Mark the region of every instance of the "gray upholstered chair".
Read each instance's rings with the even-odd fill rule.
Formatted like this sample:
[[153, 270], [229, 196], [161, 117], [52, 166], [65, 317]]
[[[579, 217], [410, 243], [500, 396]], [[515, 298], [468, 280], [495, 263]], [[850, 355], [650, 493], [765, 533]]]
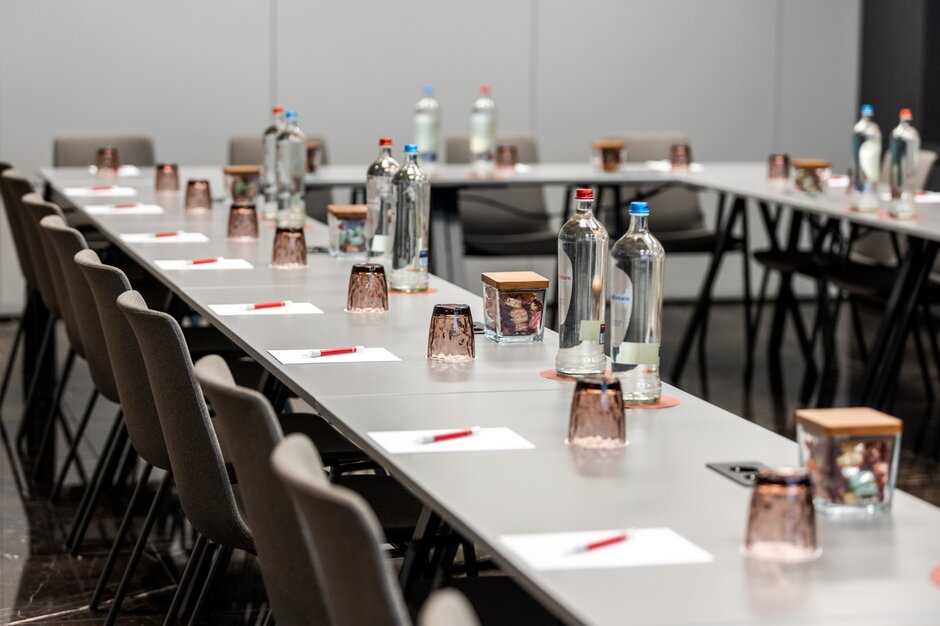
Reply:
[[[516, 187], [509, 189], [499, 189], [463, 190], [458, 193], [458, 205], [464, 232], [464, 244], [469, 255], [555, 255], [557, 250], [557, 233], [549, 228], [550, 217], [546, 209], [544, 193], [541, 187]], [[537, 143], [534, 136], [527, 134], [508, 134], [498, 137], [497, 144], [516, 145], [519, 163], [538, 163]], [[446, 158], [448, 163], [470, 163], [469, 136], [449, 136], [446, 140]]]
[[99, 135], [83, 135], [58, 137], [53, 140], [53, 166], [58, 167], [88, 166], [95, 163], [97, 149], [104, 146], [109, 146], [117, 149], [119, 162], [123, 164], [141, 166], [153, 166], [155, 162], [153, 142], [149, 136], [140, 135], [108, 134]]
[[[411, 621], [397, 581], [381, 548], [385, 541], [378, 520], [363, 499], [352, 491], [330, 483], [320, 469], [321, 461], [313, 443], [305, 437], [291, 435], [278, 445], [271, 458], [275, 472], [287, 487], [307, 524], [326, 595], [326, 603], [333, 626], [357, 626], [361, 624], [396, 626], [408, 626]], [[472, 624], [471, 617], [463, 615], [462, 622]]]

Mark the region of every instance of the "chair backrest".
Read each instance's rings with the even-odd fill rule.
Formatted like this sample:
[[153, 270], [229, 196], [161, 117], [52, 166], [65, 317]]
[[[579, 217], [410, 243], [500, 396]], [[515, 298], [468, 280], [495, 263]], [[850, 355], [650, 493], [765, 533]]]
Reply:
[[[64, 218], [62, 212], [54, 204], [45, 202], [40, 195], [33, 193], [28, 193], [21, 198], [20, 205], [23, 224], [27, 242], [29, 246], [41, 298], [47, 309], [55, 316], [61, 318], [62, 313], [58, 295], [63, 289], [58, 283], [62, 280], [57, 265], [53, 265], [54, 258], [46, 254], [47, 247], [39, 223], [42, 218], [48, 215], [57, 215]], [[76, 330], [73, 323], [66, 321], [66, 327], [69, 332], [69, 339], [77, 342], [79, 338], [71, 336]]]
[[155, 162], [153, 142], [149, 136], [139, 135], [111, 134], [96, 135], [68, 136], [55, 138], [53, 146], [53, 166], [58, 167], [86, 166], [95, 164], [97, 148], [109, 146], [117, 149], [119, 164], [142, 166], [153, 166]]
[[24, 221], [21, 198], [34, 191], [31, 183], [21, 172], [11, 167], [0, 173], [0, 192], [11, 229], [11, 233], [22, 272], [30, 288], [39, 290], [38, 280], [26, 230], [27, 226]]
[[120, 402], [113, 371], [94, 297], [84, 276], [74, 259], [77, 253], [88, 249], [86, 241], [80, 232], [70, 227], [59, 216], [46, 216], [40, 223], [57, 259], [68, 295], [71, 311], [78, 330], [93, 382], [98, 391], [107, 399], [116, 403]]
[[[649, 198], [650, 206], [650, 230], [655, 234], [699, 229], [705, 226], [703, 214], [697, 193], [687, 189], [671, 187]], [[686, 135], [678, 131], [661, 131], [659, 132], [646, 132], [624, 133], [616, 137], [626, 143], [626, 162], [640, 162], [669, 159], [671, 145], [689, 143]], [[637, 189], [624, 186], [621, 195], [622, 201], [627, 202], [636, 197]]]
[[358, 494], [339, 486], [331, 485], [324, 474], [320, 457], [312, 441], [304, 435], [294, 434], [287, 437], [276, 447], [272, 457], [274, 470], [287, 487], [308, 525], [333, 626], [357, 626], [361, 624], [397, 626], [409, 625], [410, 621], [399, 586], [380, 547], [386, 541], [373, 512]]
[[228, 145], [228, 165], [262, 165], [264, 152], [263, 140], [260, 135], [231, 136]]
[[173, 316], [149, 309], [138, 291], [128, 291], [117, 298], [117, 305], [130, 322], [145, 364], [183, 511], [194, 528], [208, 539], [223, 546], [254, 552], [254, 545], [250, 533], [239, 512], [220, 448], [200, 387], [194, 377], [191, 359], [181, 328]]
[[[548, 230], [549, 219], [542, 188], [525, 186], [506, 189], [459, 191], [458, 204], [466, 240], [472, 249], [474, 237], [484, 235], [498, 235], [526, 233]], [[539, 162], [536, 138], [529, 134], [508, 134], [497, 137], [497, 145], [516, 145], [519, 163], [535, 163]], [[446, 162], [460, 164], [471, 163], [468, 135], [459, 135], [446, 137]]]
[[118, 309], [116, 300], [122, 294], [132, 289], [125, 273], [118, 268], [103, 264], [94, 250], [84, 250], [74, 255], [74, 261], [84, 276], [93, 295], [117, 389], [129, 438], [136, 451], [147, 462], [166, 471], [170, 469], [170, 460], [157, 412], [144, 361], [132, 329], [123, 313]]
[[452, 588], [445, 588], [437, 591], [432, 594], [421, 609], [418, 619], [418, 626], [479, 626], [479, 622], [470, 603], [463, 594]]
[[329, 623], [323, 592], [312, 546], [286, 488], [275, 475], [270, 459], [272, 451], [284, 437], [270, 401], [257, 391], [236, 385], [226, 361], [217, 355], [209, 355], [195, 363], [195, 373], [214, 413], [213, 423], [227, 458], [235, 468], [246, 518], [254, 539], [267, 594], [276, 620], [281, 624]]

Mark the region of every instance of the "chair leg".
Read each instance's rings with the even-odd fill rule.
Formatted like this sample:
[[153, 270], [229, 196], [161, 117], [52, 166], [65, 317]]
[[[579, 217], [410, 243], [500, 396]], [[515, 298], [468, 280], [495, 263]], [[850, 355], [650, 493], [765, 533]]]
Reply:
[[[0, 410], [0, 439], [7, 455], [11, 470], [18, 492], [24, 500], [30, 498], [19, 456], [16, 452], [5, 426], [2, 421], [2, 410]], [[20, 318], [15, 336], [7, 362], [0, 390], [0, 408], [6, 395], [12, 375], [16, 359], [24, 334], [25, 322], [25, 308], [24, 313]]]
[[196, 540], [194, 546], [182, 575], [179, 581], [168, 611], [164, 621], [164, 626], [175, 626], [183, 599], [188, 594], [192, 581], [206, 548], [207, 540], [201, 533]]
[[[36, 459], [42, 459], [45, 455], [52, 439], [55, 430], [56, 416], [59, 411], [66, 386], [68, 382], [75, 359], [76, 355], [75, 351], [71, 347], [68, 351], [61, 375], [58, 381], [53, 397], [53, 401], [46, 419], [40, 445], [36, 455]], [[41, 464], [37, 462], [33, 477], [34, 481], [37, 480], [41, 471]]]
[[126, 437], [126, 430], [122, 419], [117, 419], [114, 424], [109, 435], [103, 452], [97, 464], [91, 481], [86, 489], [68, 537], [66, 542], [66, 546], [72, 556], [77, 556], [80, 550], [88, 524], [100, 497], [106, 473], [114, 458], [121, 453]]
[[922, 380], [928, 402], [932, 402], [934, 398], [933, 386], [922, 337], [921, 336], [921, 325], [919, 322], [919, 315], [915, 314], [914, 324], [911, 333], [919, 366], [921, 371]]
[[209, 572], [189, 621], [189, 624], [193, 625], [198, 624], [208, 601], [217, 585], [217, 580], [220, 574], [224, 575], [228, 568], [233, 551], [232, 547], [221, 547], [214, 559], [210, 568]]
[[167, 472], [160, 484], [147, 515], [141, 528], [139, 536], [116, 593], [105, 622], [106, 626], [111, 626], [115, 623], [125, 596], [129, 588], [133, 575], [146, 547], [151, 530], [156, 519], [163, 501], [172, 483], [172, 474]]
[[[851, 317], [853, 329], [860, 357], [863, 362], [867, 362], [868, 358], [868, 350], [865, 342], [864, 331], [858, 304], [853, 297], [849, 296], [848, 301]], [[940, 367], [940, 361], [938, 361], [938, 367]]]
[[[98, 392], [95, 390], [76, 433], [73, 441], [66, 455], [52, 491], [50, 495], [50, 501], [55, 502], [61, 492], [71, 464], [77, 457], [78, 448], [91, 417], [91, 409], [96, 401]], [[122, 414], [119, 413], [117, 419], [122, 420]]]
[[10, 353], [8, 357], [2, 382], [0, 386], [0, 406], [5, 398], [13, 372], [16, 358], [24, 336], [26, 309], [24, 308], [19, 320]]
[[215, 555], [220, 546], [213, 542], [208, 542], [196, 566], [191, 584], [187, 590], [182, 602], [180, 614], [180, 621], [185, 624], [189, 623], [189, 618], [192, 614], [212, 563]]
[[91, 611], [97, 611], [114, 566], [131, 526], [135, 510], [141, 497], [146, 490], [148, 481], [153, 469], [152, 464], [146, 463], [138, 481], [137, 485], [127, 506], [126, 511], [114, 540], [110, 551], [101, 573], [89, 605]]
[[29, 412], [37, 390], [41, 369], [44, 364], [45, 358], [49, 348], [56, 319], [50, 315], [43, 333], [32, 374], [30, 378], [27, 392], [24, 404], [24, 408], [16, 436], [18, 448], [23, 452], [27, 432], [26, 423], [29, 418]]

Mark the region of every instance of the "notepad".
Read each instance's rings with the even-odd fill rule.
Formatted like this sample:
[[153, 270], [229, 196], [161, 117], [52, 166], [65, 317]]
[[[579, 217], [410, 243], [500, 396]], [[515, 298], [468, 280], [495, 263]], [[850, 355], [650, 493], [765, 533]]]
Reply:
[[158, 205], [137, 203], [132, 206], [112, 205], [90, 205], [84, 208], [88, 214], [101, 215], [132, 215], [155, 214], [160, 214], [164, 213], [164, 209]]
[[212, 263], [198, 264], [193, 265], [190, 260], [156, 260], [155, 263], [160, 269], [167, 270], [192, 270], [196, 271], [227, 270], [239, 270], [252, 269], [253, 265], [245, 260], [240, 259], [224, 259]]
[[310, 356], [311, 350], [316, 349], [328, 349], [329, 345], [298, 350], [269, 350], [270, 354], [284, 365], [299, 364], [328, 364], [351, 363], [380, 362], [396, 362], [402, 360], [384, 348], [379, 347], [367, 348], [355, 353], [317, 357]]
[[71, 196], [104, 197], [137, 196], [137, 191], [131, 187], [115, 186], [110, 186], [106, 187], [65, 187], [64, 194]]
[[445, 452], [514, 450], [533, 449], [534, 445], [510, 428], [502, 427], [488, 427], [471, 436], [432, 443], [421, 443], [423, 437], [432, 436], [452, 432], [455, 428], [445, 429], [387, 431], [368, 432], [369, 436], [388, 452], [394, 454], [432, 453]]
[[[140, 170], [137, 166], [131, 165], [120, 165], [117, 170], [117, 176], [122, 177], [132, 177], [140, 175]], [[88, 168], [88, 172], [93, 175], [97, 175], [98, 168], [94, 165], [90, 165]]]
[[[535, 570], [565, 570], [634, 567], [706, 563], [715, 560], [712, 555], [673, 530], [665, 527], [620, 529], [592, 531], [509, 535], [500, 536], [500, 542], [523, 559]], [[623, 532], [627, 534], [628, 540], [591, 551], [581, 551], [579, 548]]]
[[[928, 192], [920, 192], [914, 196], [915, 203], [921, 204], [940, 203], [940, 193], [926, 191]], [[887, 192], [884, 192], [879, 195], [882, 200], [889, 201], [891, 200], [891, 194]]]
[[209, 241], [208, 237], [201, 233], [179, 232], [172, 235], [166, 235], [156, 236], [156, 233], [130, 233], [121, 235], [122, 240], [129, 243], [204, 243]]
[[225, 304], [209, 305], [209, 307], [216, 315], [223, 316], [243, 315], [252, 316], [276, 315], [321, 314], [324, 312], [310, 302], [292, 302], [284, 306], [278, 307], [265, 308], [253, 310], [246, 309], [247, 304]]
[[[645, 161], [645, 167], [654, 171], [667, 172], [673, 171], [670, 161], [666, 160]], [[689, 166], [687, 171], [694, 172], [700, 172], [704, 171], [704, 167], [698, 163], [691, 163]]]

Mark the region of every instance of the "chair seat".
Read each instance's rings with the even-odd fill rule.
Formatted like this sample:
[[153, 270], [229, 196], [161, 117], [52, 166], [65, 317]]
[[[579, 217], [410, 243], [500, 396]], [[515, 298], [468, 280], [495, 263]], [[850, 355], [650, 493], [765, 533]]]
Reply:
[[402, 544], [413, 539], [414, 530], [423, 507], [421, 503], [404, 487], [392, 477], [383, 475], [347, 474], [340, 477], [337, 483], [357, 493], [368, 502], [380, 523], [389, 542]]
[[801, 250], [793, 252], [785, 250], [768, 250], [756, 251], [753, 256], [757, 262], [769, 268], [783, 273], [800, 274], [814, 278], [821, 278], [828, 268], [838, 261], [830, 255], [820, 255], [810, 251]]
[[[555, 626], [562, 623], [507, 575], [487, 575], [476, 577], [464, 577], [449, 579], [446, 584], [462, 593], [471, 604], [480, 624], [484, 626], [514, 626], [520, 624], [530, 626], [547, 625]], [[430, 581], [418, 581], [408, 599], [409, 611], [416, 612], [416, 607], [423, 605], [431, 592]]]
[[713, 253], [717, 240], [717, 233], [713, 230], [706, 227], [686, 230], [673, 230], [661, 232], [652, 231], [662, 245], [666, 253]]
[[315, 444], [325, 465], [330, 467], [341, 464], [365, 460], [367, 456], [320, 416], [310, 413], [285, 413], [279, 415], [279, 421], [284, 434], [299, 433], [307, 435]]

